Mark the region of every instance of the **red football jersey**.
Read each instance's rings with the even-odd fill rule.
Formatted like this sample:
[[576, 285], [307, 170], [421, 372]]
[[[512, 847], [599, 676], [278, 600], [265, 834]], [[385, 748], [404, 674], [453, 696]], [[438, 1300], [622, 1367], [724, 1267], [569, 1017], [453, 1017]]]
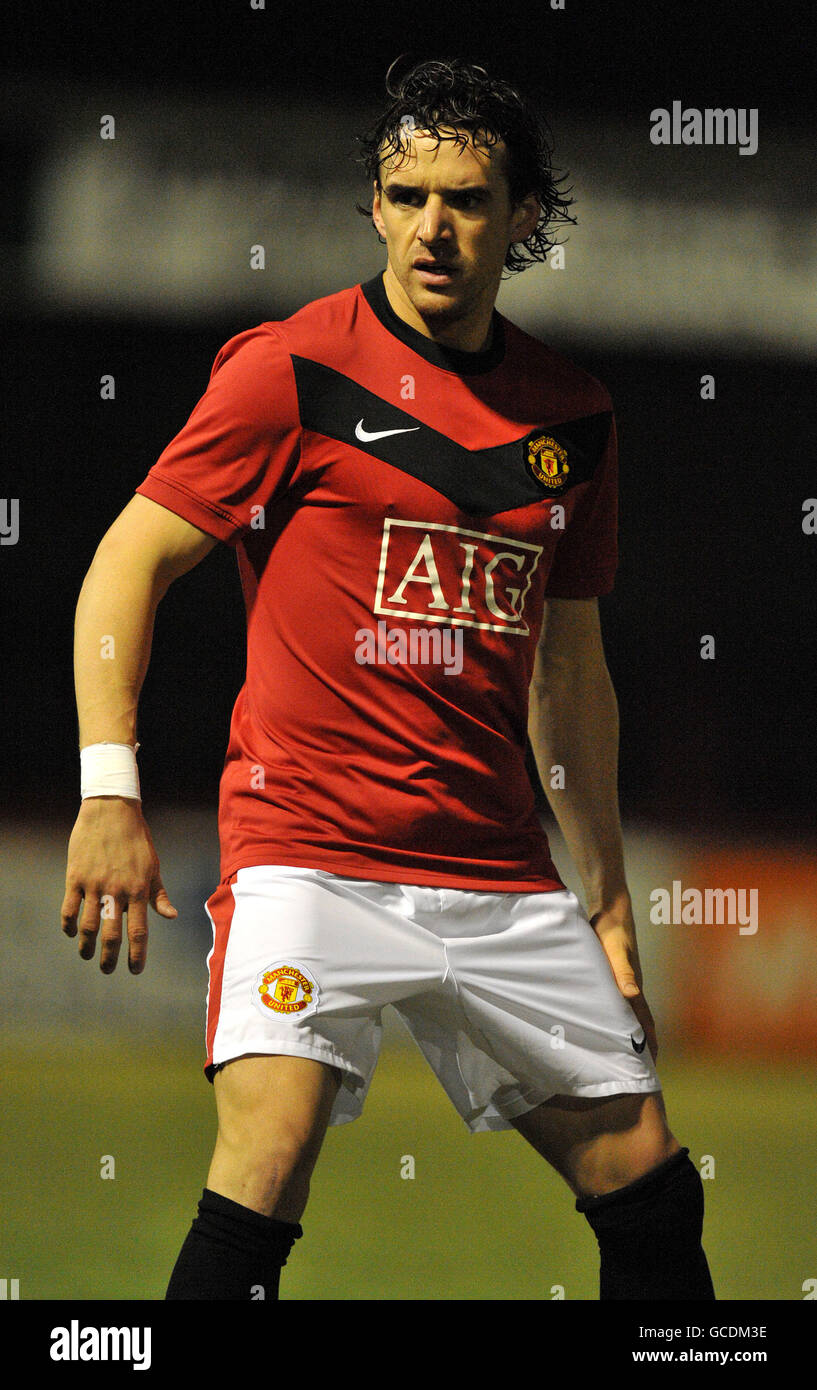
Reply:
[[443, 348], [403, 322], [390, 306], [381, 277], [308, 304], [286, 321], [264, 323], [231, 339], [217, 354], [207, 391], [137, 491], [236, 548], [247, 613], [247, 673], [235, 704], [220, 793], [219, 825], [223, 876], [262, 863], [314, 867], [351, 877], [487, 890], [546, 891], [563, 888], [541, 827], [525, 762], [528, 692], [545, 596], [587, 598], [610, 591], [616, 564], [616, 439], [610, 397], [600, 383], [494, 311], [491, 345], [480, 354]]

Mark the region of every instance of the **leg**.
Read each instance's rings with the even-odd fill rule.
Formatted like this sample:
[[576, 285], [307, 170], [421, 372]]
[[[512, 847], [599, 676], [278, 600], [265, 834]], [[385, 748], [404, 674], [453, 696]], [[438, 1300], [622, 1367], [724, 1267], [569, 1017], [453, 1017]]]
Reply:
[[310, 1181], [340, 1082], [340, 1070], [313, 1059], [283, 1055], [249, 1055], [231, 1061], [214, 1076], [218, 1115], [218, 1135], [207, 1182], [197, 1214], [174, 1269], [166, 1295], [168, 1300], [277, 1300], [280, 1271], [301, 1231], [298, 1221], [306, 1206]]
[[598, 1240], [601, 1258], [600, 1299], [713, 1301], [715, 1296], [701, 1240], [703, 1217], [703, 1188], [699, 1174], [668, 1128], [661, 1093], [637, 1093], [595, 1100], [558, 1096], [513, 1121], [514, 1126], [566, 1180], [578, 1198], [575, 1209], [584, 1213]]
[[310, 1179], [323, 1141], [340, 1080], [340, 1070], [313, 1059], [283, 1055], [251, 1055], [230, 1062], [213, 1077], [218, 1116], [218, 1134], [207, 1182], [208, 1188], [263, 1215], [296, 1224], [306, 1208]]
[[681, 1149], [668, 1127], [661, 1092], [624, 1094], [590, 1099], [568, 1096], [555, 1096], [540, 1106], [512, 1120], [514, 1126], [541, 1156], [559, 1172], [578, 1197], [592, 1197], [618, 1189], [637, 1179]]

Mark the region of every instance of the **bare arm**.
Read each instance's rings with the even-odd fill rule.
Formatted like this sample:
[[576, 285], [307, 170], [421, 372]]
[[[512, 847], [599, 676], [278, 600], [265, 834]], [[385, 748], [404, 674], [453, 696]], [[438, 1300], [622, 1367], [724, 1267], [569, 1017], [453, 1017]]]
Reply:
[[[626, 882], [618, 798], [618, 705], [603, 651], [597, 600], [548, 600], [530, 689], [529, 734], [540, 778], [585, 889], [589, 918], [604, 948], [620, 990], [628, 998], [646, 1032], [653, 1056], [657, 1053], [654, 1024], [644, 996], [631, 899]], [[564, 787], [552, 787], [551, 767], [564, 767]]]
[[[138, 700], [149, 662], [156, 608], [172, 582], [199, 562], [216, 544], [215, 539], [154, 502], [136, 494], [102, 539], [84, 582], [76, 608], [74, 661], [80, 747], [104, 741], [135, 744]], [[101, 968], [107, 973], [115, 968], [121, 943], [123, 913], [128, 913], [129, 967], [136, 974], [144, 967], [147, 944], [147, 903], [168, 918], [176, 915], [161, 882], [158, 860], [139, 802], [119, 797], [90, 797], [82, 802], [69, 845], [65, 896], [62, 907], [62, 930], [73, 938], [79, 930], [81, 957], [91, 959], [101, 925]]]
[[[529, 734], [540, 777], [571, 856], [585, 886], [589, 914], [612, 906], [626, 890], [617, 788], [619, 726], [617, 702], [603, 652], [597, 600], [548, 600], [530, 688]], [[565, 768], [564, 789], [551, 788], [553, 765]]]

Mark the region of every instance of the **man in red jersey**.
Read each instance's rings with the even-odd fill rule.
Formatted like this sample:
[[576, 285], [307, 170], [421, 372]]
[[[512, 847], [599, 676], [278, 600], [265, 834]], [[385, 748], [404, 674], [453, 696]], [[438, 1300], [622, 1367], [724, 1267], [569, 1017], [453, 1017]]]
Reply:
[[[89, 960], [100, 935], [102, 970], [115, 969], [127, 911], [130, 969], [145, 966], [147, 904], [173, 917], [139, 799], [135, 718], [158, 601], [219, 540], [236, 548], [247, 611], [247, 677], [235, 705], [220, 794], [221, 881], [206, 905], [213, 926], [205, 1072], [214, 1085], [220, 1127], [205, 1190], [166, 1292], [171, 1300], [276, 1298], [326, 1128], [359, 1116], [378, 1056], [383, 1006], [396, 1008], [471, 1131], [514, 1127], [568, 1182], [600, 1243], [602, 1299], [714, 1298], [701, 1240], [703, 1201], [699, 1174], [667, 1126], [624, 869], [617, 799], [617, 707], [602, 649], [597, 598], [611, 589], [616, 563], [616, 444], [611, 402], [603, 385], [510, 323], [494, 307], [502, 275], [545, 256], [550, 226], [570, 218], [551, 171], [547, 138], [535, 114], [509, 86], [458, 60], [423, 63], [406, 75], [362, 148], [375, 197], [367, 212], [388, 247], [386, 272], [235, 337], [218, 354], [206, 392], [101, 543], [77, 605], [76, 665], [83, 801], [70, 844], [63, 926]], [[588, 918], [553, 866], [526, 767], [528, 741], [587, 895]], [[113, 634], [119, 660], [99, 667], [99, 633]], [[101, 922], [104, 894], [118, 906]]]

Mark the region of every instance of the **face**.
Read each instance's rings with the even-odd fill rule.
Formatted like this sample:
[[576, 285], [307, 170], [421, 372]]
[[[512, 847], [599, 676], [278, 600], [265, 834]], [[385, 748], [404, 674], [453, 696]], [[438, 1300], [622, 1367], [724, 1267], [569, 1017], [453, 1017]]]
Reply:
[[431, 135], [417, 130], [407, 139], [403, 153], [384, 160], [380, 168], [381, 189], [374, 188], [373, 222], [387, 243], [388, 259], [385, 283], [391, 302], [401, 317], [427, 335], [474, 352], [484, 346], [509, 244], [529, 237], [539, 217], [539, 204], [532, 194], [515, 208], [511, 206], [505, 170], [506, 149], [502, 142], [487, 148], [470, 140], [463, 146], [448, 138], [439, 142]]

